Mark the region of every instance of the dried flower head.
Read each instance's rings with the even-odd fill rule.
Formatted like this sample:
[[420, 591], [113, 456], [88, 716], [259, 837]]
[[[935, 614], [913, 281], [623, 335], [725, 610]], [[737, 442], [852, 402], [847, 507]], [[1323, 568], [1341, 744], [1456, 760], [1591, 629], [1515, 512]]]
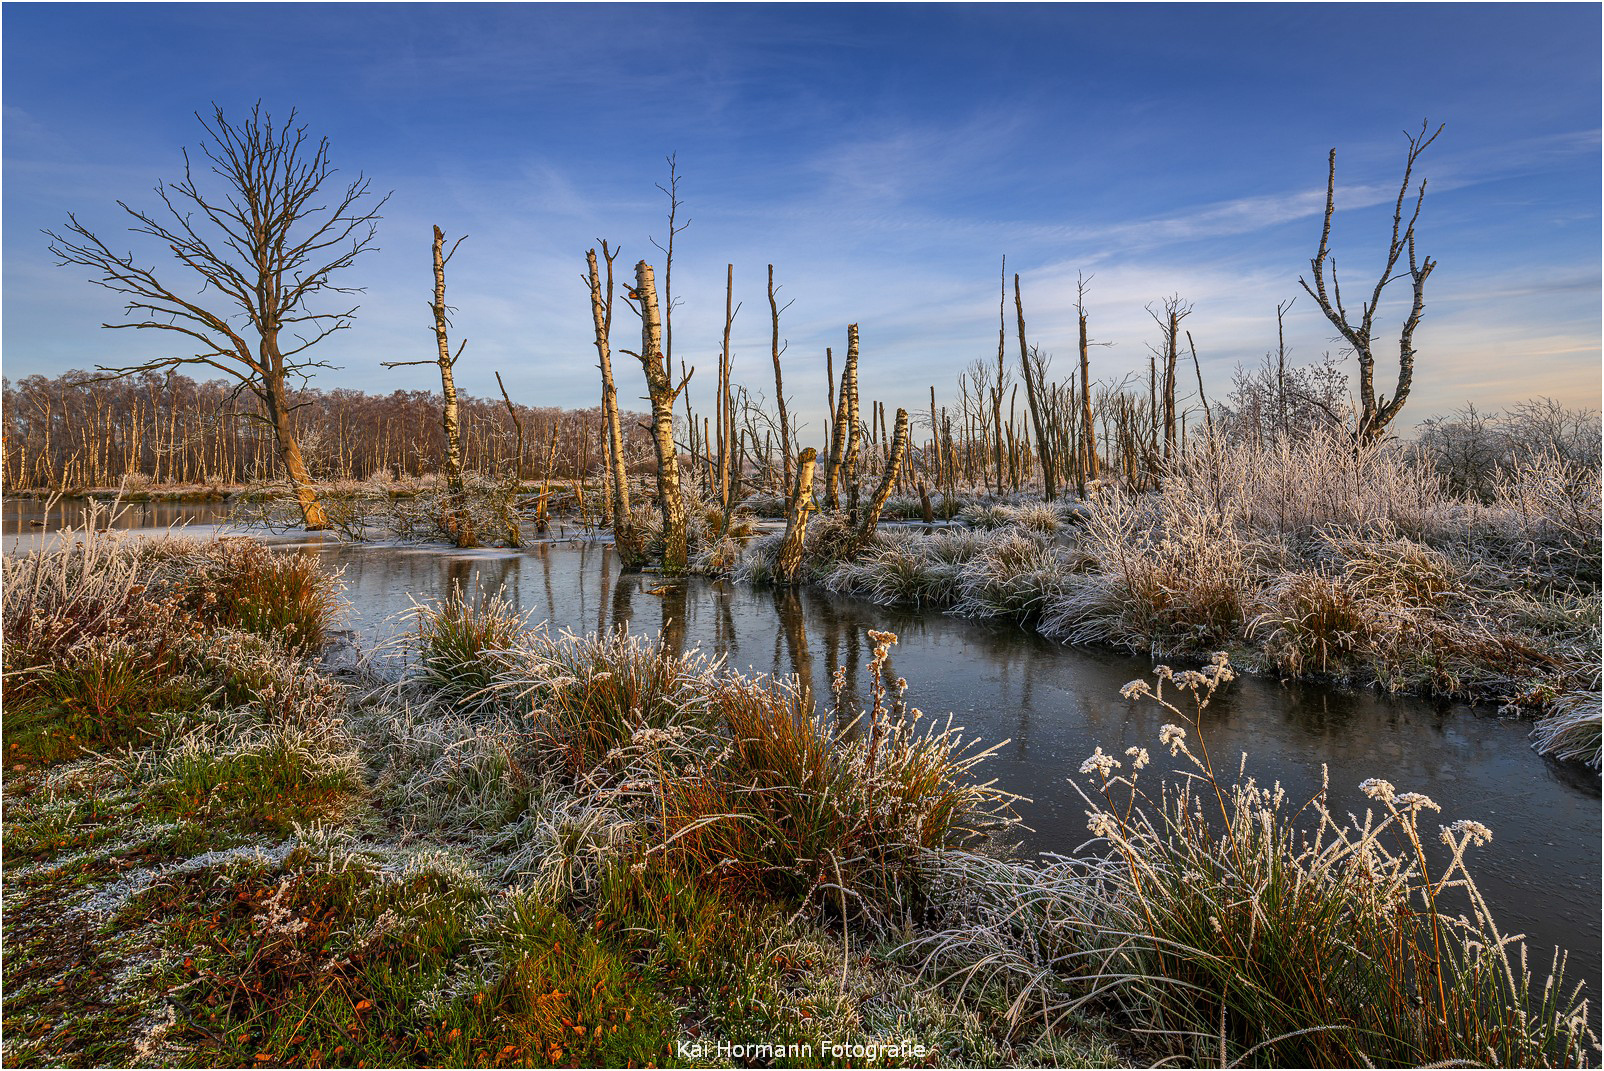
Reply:
[[1179, 749], [1183, 746], [1186, 734], [1183, 728], [1172, 723], [1168, 723], [1161, 727], [1159, 738], [1161, 743], [1169, 747], [1172, 756], [1178, 753]]
[[1398, 806], [1413, 811], [1428, 809], [1434, 811], [1440, 811], [1440, 806], [1428, 796], [1417, 792], [1408, 792], [1397, 796], [1395, 802]]
[[1112, 771], [1120, 766], [1120, 762], [1109, 755], [1105, 754], [1099, 745], [1092, 755], [1079, 767], [1082, 774], [1098, 773], [1102, 778], [1106, 779]]
[[1462, 819], [1442, 830], [1442, 840], [1452, 846], [1455, 836], [1469, 836], [1471, 843], [1478, 847], [1490, 842], [1493, 838], [1492, 831], [1485, 825], [1477, 821], [1466, 819]]
[[1394, 786], [1386, 780], [1377, 778], [1369, 778], [1359, 784], [1360, 790], [1369, 798], [1385, 803], [1393, 802], [1395, 795]]

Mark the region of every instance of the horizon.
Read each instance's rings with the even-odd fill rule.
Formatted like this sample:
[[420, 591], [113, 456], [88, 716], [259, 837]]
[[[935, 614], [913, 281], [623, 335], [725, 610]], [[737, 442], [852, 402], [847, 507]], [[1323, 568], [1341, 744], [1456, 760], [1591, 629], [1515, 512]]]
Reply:
[[[125, 225], [115, 201], [151, 208], [157, 181], [176, 181], [213, 100], [236, 120], [258, 99], [277, 122], [295, 107], [313, 139], [327, 135], [338, 185], [362, 172], [380, 195], [392, 189], [376, 245], [338, 278], [365, 289], [353, 327], [318, 344], [316, 388], [439, 390], [433, 367], [382, 371], [378, 362], [429, 356], [429, 228], [467, 238], [446, 273], [462, 391], [493, 399], [499, 369], [515, 402], [590, 409], [600, 393], [583, 272], [585, 250], [609, 238], [622, 275], [641, 257], [662, 269], [669, 154], [677, 154], [686, 229], [675, 240], [675, 359], [703, 366], [720, 348], [725, 264], [735, 264], [734, 380], [771, 400], [766, 265], [776, 266], [787, 396], [804, 421], [803, 446], [823, 434], [825, 346], [843, 355], [847, 323], [861, 325], [863, 396], [921, 412], [932, 384], [945, 400], [970, 361], [996, 359], [999, 264], [1020, 275], [1029, 333], [1065, 379], [1075, 358], [1075, 276], [1088, 276], [1095, 381], [1142, 371], [1157, 333], [1145, 308], [1174, 294], [1186, 301], [1211, 400], [1226, 398], [1234, 369], [1275, 349], [1275, 305], [1296, 298], [1286, 323], [1292, 363], [1316, 363], [1335, 334], [1298, 284], [1318, 243], [1329, 149], [1337, 148], [1337, 206], [1331, 245], [1348, 287], [1368, 292], [1383, 257], [1406, 148], [1403, 131], [1446, 124], [1416, 171], [1429, 182], [1418, 228], [1420, 251], [1441, 263], [1428, 282], [1413, 391], [1399, 430], [1469, 402], [1486, 411], [1542, 395], [1579, 409], [1600, 405], [1600, 9], [1578, 5], [1391, 5], [1373, 8], [1188, 6], [896, 6], [32, 5], [4, 8], [4, 374], [12, 381], [171, 353], [169, 332], [101, 330], [121, 309], [117, 297], [53, 262], [40, 228], [62, 228], [69, 212], [118, 249]], [[639, 409], [634, 317], [619, 309], [613, 344], [622, 405]], [[1379, 320], [1378, 390], [1390, 395], [1404, 286], [1394, 283]], [[692, 380], [695, 406], [706, 412], [714, 376]], [[1314, 74], [1329, 91], [1295, 91]], [[211, 45], [249, 39], [249, 54]], [[1009, 308], [1009, 364], [1018, 362]]]

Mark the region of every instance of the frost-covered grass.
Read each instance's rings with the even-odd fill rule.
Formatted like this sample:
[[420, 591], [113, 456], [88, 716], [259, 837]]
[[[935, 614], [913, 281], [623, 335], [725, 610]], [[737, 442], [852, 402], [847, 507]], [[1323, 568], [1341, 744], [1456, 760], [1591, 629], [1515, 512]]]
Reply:
[[1089, 829], [1105, 853], [1032, 865], [969, 859], [952, 876], [955, 909], [946, 929], [916, 940], [927, 973], [971, 992], [998, 991], [1010, 997], [1011, 1022], [1057, 1021], [1088, 1005], [1113, 1005], [1168, 1060], [1238, 1066], [1588, 1065], [1598, 1055], [1581, 986], [1564, 982], [1562, 955], [1549, 967], [1527, 964], [1524, 942], [1501, 933], [1472, 876], [1469, 854], [1494, 834], [1479, 822], [1465, 818], [1430, 832], [1434, 801], [1372, 778], [1358, 787], [1380, 807], [1358, 817], [1333, 815], [1323, 790], [1310, 800], [1289, 800], [1280, 785], [1222, 778], [1209, 755], [1204, 707], [1233, 674], [1223, 653], [1201, 671], [1156, 669], [1156, 684], [1135, 680], [1124, 691], [1129, 699], [1156, 701], [1173, 718], [1154, 745], [1180, 760], [1177, 773], [1150, 787], [1152, 755], [1141, 746], [1116, 757], [1099, 749], [1081, 766]]
[[621, 636], [553, 638], [528, 630], [499, 603], [425, 605], [383, 675], [340, 683], [318, 671], [311, 630], [240, 612], [205, 591], [235, 569], [280, 568], [242, 546], [91, 540], [7, 565], [7, 753], [4, 820], [5, 1062], [19, 1065], [419, 1066], [668, 1064], [681, 1040], [924, 1043], [945, 1063], [986, 1065], [1115, 1051], [1103, 1026], [1002, 1039], [989, 1008], [954, 1008], [895, 951], [904, 928], [925, 911], [931, 856], [1006, 818], [1007, 796], [973, 782], [975, 755], [946, 731], [923, 732], [882, 673], [863, 722], [804, 709], [788, 683], [746, 677]]
[[[400, 652], [353, 681], [321, 673], [308, 634], [203, 595], [227, 571], [283, 568], [240, 546], [93, 538], [6, 565], [7, 769], [4, 785], [5, 1062], [19, 1065], [666, 1065], [682, 1040], [749, 1040], [820, 1047], [829, 1042], [923, 1043], [940, 1065], [1140, 1064], [1171, 1057], [1252, 1062], [1579, 1062], [1593, 1058], [1567, 989], [1528, 987], [1518, 946], [1500, 940], [1464, 865], [1481, 826], [1449, 826], [1450, 868], [1423, 869], [1419, 799], [1370, 785], [1385, 814], [1354, 827], [1313, 806], [1320, 823], [1295, 829], [1274, 790], [1218, 782], [1197, 733], [1164, 741], [1203, 760], [1189, 789], [1152, 795], [1134, 775], [1146, 753], [1092, 757], [1088, 814], [1108, 854], [1039, 864], [1008, 859], [985, 834], [1008, 831], [1011, 797], [982, 780], [984, 754], [906, 704], [907, 683], [886, 672], [893, 635], [872, 632], [868, 696], [812, 709], [790, 682], [750, 676], [628, 636], [554, 637], [529, 629], [500, 602], [420, 605]], [[968, 574], [978, 598], [1003, 574], [1095, 568], [1056, 533], [1016, 526], [989, 533], [884, 536], [877, 545]], [[1363, 565], [1337, 575], [1378, 597], [1438, 607], [1466, 597], [1436, 559], [1389, 543], [1356, 553], [1335, 535], [1322, 545]], [[1163, 675], [1183, 688], [1224, 682], [1222, 660], [1203, 673]]]
[[[852, 561], [840, 558], [844, 521], [830, 514], [814, 518], [802, 574], [833, 591], [974, 617], [1011, 620], [1067, 642], [1109, 644], [1165, 657], [1229, 649], [1249, 671], [1493, 702], [1546, 717], [1537, 739], [1543, 751], [1597, 763], [1598, 708], [1575, 697], [1598, 693], [1601, 533], [1599, 465], [1549, 451], [1527, 451], [1500, 472], [1486, 501], [1457, 500], [1411, 449], [1393, 442], [1355, 449], [1346, 439], [1312, 436], [1295, 441], [1195, 449], [1179, 456], [1163, 473], [1162, 491], [1138, 494], [1103, 485], [1088, 498], [1055, 504], [977, 499], [962, 510], [966, 527], [915, 534], [883, 531]], [[749, 547], [732, 572], [739, 580], [765, 581], [774, 544], [762, 541]]]

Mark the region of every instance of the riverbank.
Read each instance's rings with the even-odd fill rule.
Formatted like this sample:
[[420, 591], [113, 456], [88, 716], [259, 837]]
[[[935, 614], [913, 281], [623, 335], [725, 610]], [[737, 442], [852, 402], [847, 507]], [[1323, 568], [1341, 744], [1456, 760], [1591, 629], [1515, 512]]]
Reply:
[[[1356, 456], [1350, 447], [1317, 441], [1262, 450], [1221, 447], [1214, 456], [1186, 455], [1166, 472], [1163, 493], [1135, 494], [1112, 488], [1052, 505], [1026, 498], [965, 506], [966, 530], [882, 530], [857, 556], [842, 557], [850, 534], [841, 518], [823, 514], [813, 522], [803, 560], [803, 580], [887, 605], [911, 605], [969, 617], [1008, 620], [1062, 642], [1110, 646], [1163, 658], [1202, 658], [1222, 648], [1248, 673], [1498, 705], [1506, 713], [1536, 717], [1535, 740], [1542, 753], [1599, 767], [1601, 716], [1600, 492], [1595, 470], [1542, 456], [1509, 473], [1494, 501], [1483, 504], [1448, 497], [1434, 478], [1380, 448]], [[778, 539], [770, 536], [710, 567], [746, 582], [767, 583]]]
[[[782, 1063], [862, 1063], [847, 1046], [873, 1044], [892, 1064], [1144, 1064], [1172, 1052], [1197, 1060], [1214, 1051], [1213, 1035], [1187, 1040], [1187, 1014], [1216, 1022], [1217, 1009], [1186, 1004], [1145, 955], [1178, 947], [1174, 932], [1131, 942], [1130, 891], [1119, 868], [1030, 864], [975, 851], [1008, 808], [953, 738], [920, 732], [895, 680], [870, 670], [869, 716], [849, 731], [770, 678], [739, 679], [641, 640], [546, 639], [494, 605], [436, 605], [424, 613], [399, 665], [380, 680], [344, 665], [315, 635], [329, 627], [327, 588], [299, 555], [266, 555], [244, 543], [126, 547], [111, 536], [61, 548], [34, 570], [8, 566], [6, 639], [7, 683], [7, 1058], [10, 1063], [445, 1064], [724, 1062], [719, 1042], [783, 1044]], [[1231, 1005], [1228, 1048], [1252, 1062], [1380, 1051], [1371, 1026], [1330, 1022], [1332, 1005], [1302, 1011], [1320, 1037], [1349, 1036], [1349, 1049], [1288, 1049]], [[1184, 876], [1183, 860], [1159, 844], [1139, 853], [1150, 872]], [[1413, 1063], [1447, 1057], [1399, 1019]], [[1403, 866], [1389, 895], [1418, 897], [1422, 881]], [[1465, 983], [1489, 1009], [1494, 971]], [[1227, 883], [1235, 865], [1217, 852], [1207, 871]], [[1330, 888], [1331, 860], [1300, 889]], [[1456, 1031], [1478, 1045], [1490, 1035], [1456, 1019]], [[1104, 828], [1117, 854], [1135, 835]], [[1088, 778], [1125, 773], [1089, 759]], [[1507, 1062], [1533, 1062], [1530, 1050], [1499, 1050]], [[1163, 1038], [1132, 1030], [1166, 1021]], [[1194, 962], [1222, 963], [1218, 947]]]

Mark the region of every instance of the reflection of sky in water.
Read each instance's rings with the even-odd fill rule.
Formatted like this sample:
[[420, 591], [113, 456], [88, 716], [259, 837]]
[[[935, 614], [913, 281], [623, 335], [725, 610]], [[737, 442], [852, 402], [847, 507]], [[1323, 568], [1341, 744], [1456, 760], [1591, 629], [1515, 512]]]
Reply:
[[[415, 602], [441, 596], [456, 586], [476, 599], [501, 591], [518, 612], [556, 632], [625, 628], [726, 661], [735, 670], [800, 674], [826, 700], [835, 668], [845, 665], [850, 692], [863, 694], [868, 628], [890, 629], [901, 637], [892, 654], [893, 670], [910, 681], [908, 701], [943, 722], [947, 713], [983, 744], [1008, 741], [979, 771], [1032, 801], [1021, 806], [1030, 850], [1071, 851], [1087, 839], [1083, 809], [1068, 780], [1097, 745], [1122, 759], [1126, 746], [1145, 746], [1159, 765], [1169, 757], [1156, 736], [1169, 715], [1154, 704], [1120, 700], [1120, 686], [1149, 672], [1151, 660], [1064, 647], [1014, 627], [892, 609], [812, 591], [782, 593], [696, 579], [670, 584], [651, 574], [620, 575], [607, 544], [570, 544], [510, 551], [323, 544], [320, 553], [343, 572], [349, 619], [365, 651], [407, 626], [399, 619]], [[1320, 787], [1323, 765], [1329, 769], [1334, 810], [1364, 810], [1358, 782], [1383, 777], [1403, 791], [1424, 791], [1443, 807], [1423, 823], [1427, 835], [1459, 818], [1476, 818], [1494, 830], [1494, 841], [1472, 854], [1474, 871], [1506, 930], [1532, 936], [1535, 969], [1546, 970], [1547, 949], [1558, 943], [1573, 953], [1571, 977], [1585, 977], [1596, 999], [1600, 967], [1600, 811], [1598, 775], [1545, 761], [1529, 749], [1528, 725], [1467, 708], [1243, 678], [1230, 685], [1205, 713], [1208, 745], [1219, 769], [1233, 772], [1244, 750], [1260, 783], [1282, 782], [1291, 797], [1305, 798]], [[19, 531], [9, 509], [5, 532]], [[191, 506], [190, 517], [215, 517]]]

